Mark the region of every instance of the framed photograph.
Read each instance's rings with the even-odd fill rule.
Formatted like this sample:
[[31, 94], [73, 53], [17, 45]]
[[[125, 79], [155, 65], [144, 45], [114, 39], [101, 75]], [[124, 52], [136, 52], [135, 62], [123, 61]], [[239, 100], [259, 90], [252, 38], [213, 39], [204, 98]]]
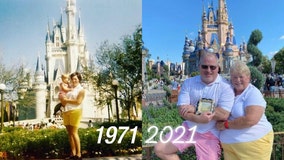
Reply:
[[197, 113], [198, 115], [204, 112], [209, 112], [213, 113], [214, 111], [214, 107], [215, 109], [214, 105], [214, 101], [211, 99], [201, 98], [203, 99], [200, 99], [197, 105], [196, 111], [196, 115]]

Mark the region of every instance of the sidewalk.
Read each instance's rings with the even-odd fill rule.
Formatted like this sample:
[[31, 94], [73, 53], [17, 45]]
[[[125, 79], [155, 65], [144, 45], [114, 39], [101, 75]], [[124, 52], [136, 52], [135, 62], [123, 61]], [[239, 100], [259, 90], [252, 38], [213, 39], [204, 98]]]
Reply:
[[[142, 154], [138, 154], [136, 155], [130, 155], [126, 157], [119, 156], [115, 157], [103, 157], [87, 158], [83, 158], [83, 160], [142, 160]], [[62, 160], [60, 159], [48, 159], [51, 160]]]
[[142, 160], [142, 155], [140, 154], [136, 155], [131, 155], [127, 157], [103, 157], [93, 158], [87, 159], [89, 158], [84, 159], [83, 157], [83, 160]]

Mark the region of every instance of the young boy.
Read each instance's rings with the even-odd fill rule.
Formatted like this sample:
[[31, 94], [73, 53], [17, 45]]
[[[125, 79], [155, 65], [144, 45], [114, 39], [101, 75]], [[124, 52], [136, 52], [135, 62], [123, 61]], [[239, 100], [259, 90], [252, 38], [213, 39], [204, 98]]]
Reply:
[[62, 74], [61, 79], [62, 82], [59, 85], [59, 97], [60, 103], [55, 106], [54, 111], [54, 115], [61, 114], [57, 112], [62, 111], [62, 107], [63, 107], [66, 105], [61, 103], [61, 102], [64, 98], [66, 96], [67, 92], [71, 91], [73, 89], [69, 81], [69, 75], [65, 74]]

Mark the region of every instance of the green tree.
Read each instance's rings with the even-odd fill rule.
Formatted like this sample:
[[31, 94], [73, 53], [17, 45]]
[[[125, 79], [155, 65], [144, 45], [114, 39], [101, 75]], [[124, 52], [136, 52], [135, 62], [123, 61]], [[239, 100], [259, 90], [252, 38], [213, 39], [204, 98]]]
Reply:
[[163, 74], [161, 75], [163, 80], [164, 80], [164, 84], [167, 85], [169, 85], [171, 83], [171, 79], [170, 81], [168, 74], [169, 76], [169, 69], [168, 65], [164, 65], [163, 68]]
[[271, 73], [271, 64], [269, 59], [268, 56], [263, 56], [262, 58], [262, 62], [260, 66], [260, 71], [262, 71], [262, 73], [268, 73], [266, 74]]
[[283, 65], [284, 67], [284, 46], [282, 49], [277, 52], [274, 56], [274, 58], [276, 61], [275, 72], [281, 74], [283, 74], [284, 72]]
[[136, 106], [137, 99], [141, 98], [142, 92], [142, 62], [142, 48], [143, 44], [142, 39], [142, 29], [139, 25], [136, 30], [132, 36], [128, 35], [124, 36], [121, 44], [109, 44], [106, 40], [100, 47], [96, 55], [97, 62], [98, 64], [99, 72], [93, 76], [94, 83], [96, 87], [95, 90], [99, 92], [99, 94], [105, 97], [98, 96], [100, 100], [98, 101], [102, 104], [105, 104], [109, 102], [109, 100], [114, 99], [115, 95], [112, 86], [112, 82], [115, 78], [119, 82], [118, 89], [120, 94], [118, 98], [122, 105], [123, 109], [127, 111], [127, 114], [129, 121], [131, 116], [131, 108]]
[[257, 29], [253, 31], [250, 36], [247, 47], [248, 52], [252, 55], [252, 62], [249, 63], [252, 65], [258, 67], [262, 62], [262, 53], [257, 47], [258, 43], [262, 40], [262, 32], [259, 30]]
[[24, 99], [18, 99], [18, 106], [19, 116], [19, 120], [32, 119], [36, 118], [35, 108], [36, 104], [35, 99], [36, 95], [35, 90], [31, 89], [28, 89], [23, 98]]
[[[23, 64], [19, 63], [14, 63], [16, 64], [9, 67], [2, 62], [2, 58], [0, 56], [0, 83], [6, 84], [7, 90], [5, 93], [10, 95], [6, 97], [11, 97], [8, 99], [4, 99], [11, 102], [12, 101], [18, 100], [18, 107], [19, 115], [20, 119], [29, 118], [35, 118], [34, 114], [29, 114], [34, 110], [35, 102], [35, 97], [34, 93], [30, 93], [31, 91], [28, 87], [28, 81], [31, 77], [30, 78], [30, 73], [27, 73], [24, 68], [25, 68]], [[21, 88], [24, 81], [27, 92], [23, 93], [21, 93]], [[23, 99], [21, 99], [21, 96], [23, 96]], [[26, 115], [28, 116], [23, 116]]]
[[251, 72], [251, 83], [259, 89], [261, 89], [263, 87], [264, 83], [264, 78], [261, 72], [254, 66], [249, 66], [249, 68]]

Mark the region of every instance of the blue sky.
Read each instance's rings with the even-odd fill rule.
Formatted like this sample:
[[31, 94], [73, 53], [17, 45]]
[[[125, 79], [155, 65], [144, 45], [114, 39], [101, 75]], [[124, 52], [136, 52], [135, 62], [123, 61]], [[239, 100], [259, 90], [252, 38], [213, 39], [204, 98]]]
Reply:
[[[157, 60], [158, 55], [161, 60], [167, 61], [168, 60], [174, 63], [176, 62], [180, 63], [182, 60], [182, 55], [185, 37], [186, 35], [191, 39], [195, 39], [198, 31], [201, 27], [201, 16], [203, 7], [203, 3], [207, 11], [207, 7], [211, 2], [211, 0], [178, 0], [174, 1], [170, 0], [143, 0], [142, 4], [143, 8], [142, 10], [143, 38], [145, 47], [148, 48], [151, 55], [151, 59]], [[284, 23], [283, 19], [284, 15], [283, 9], [284, 5], [284, 0], [278, 0], [269, 1], [259, 0], [226, 0], [228, 9], [229, 19], [233, 24], [237, 43], [238, 45], [244, 41], [248, 42], [250, 35], [253, 30], [258, 29], [262, 32], [263, 40], [258, 44], [258, 48], [262, 51], [263, 55], [266, 55], [270, 58], [279, 50], [284, 47]], [[218, 7], [218, 0], [213, 0], [214, 7], [215, 11]]]
[[[35, 68], [37, 56], [40, 55], [41, 61], [45, 63], [44, 59], [45, 53], [45, 39], [48, 21], [52, 24], [53, 20], [58, 21], [61, 14], [61, 7], [63, 10], [66, 6], [66, 0], [0, 0], [0, 29], [1, 33], [0, 40], [0, 62], [4, 62], [6, 65], [23, 63], [34, 70]], [[77, 14], [80, 10], [81, 19], [87, 43], [87, 48], [91, 54], [94, 54], [97, 49], [103, 41], [107, 40], [112, 43], [118, 43], [123, 35], [132, 35], [138, 25], [142, 23], [142, 0], [77, 0]], [[64, 24], [67, 24], [65, 11], [63, 11]]]

